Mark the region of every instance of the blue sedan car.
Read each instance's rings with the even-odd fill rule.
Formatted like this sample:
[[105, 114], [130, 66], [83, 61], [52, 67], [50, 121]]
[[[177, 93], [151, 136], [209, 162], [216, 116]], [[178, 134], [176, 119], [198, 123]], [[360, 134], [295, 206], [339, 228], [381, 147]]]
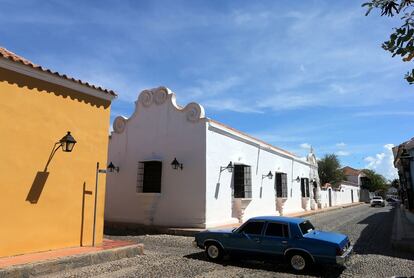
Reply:
[[314, 226], [306, 219], [286, 217], [267, 216], [265, 217], [255, 217], [250, 219], [237, 229], [211, 230], [206, 230], [195, 235], [194, 246], [204, 249], [208, 258], [213, 261], [218, 261], [222, 259], [224, 255], [239, 255], [252, 257], [278, 257], [286, 260], [295, 271], [302, 271], [309, 267], [312, 263], [331, 264], [338, 264], [343, 265], [350, 255], [353, 248], [347, 236], [342, 234], [315, 230]]

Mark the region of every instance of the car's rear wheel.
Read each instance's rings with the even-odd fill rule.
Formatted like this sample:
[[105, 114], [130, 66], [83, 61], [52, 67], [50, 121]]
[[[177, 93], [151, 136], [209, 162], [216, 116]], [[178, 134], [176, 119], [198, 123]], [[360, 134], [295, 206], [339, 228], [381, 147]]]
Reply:
[[290, 266], [294, 271], [300, 272], [304, 271], [309, 268], [312, 262], [308, 255], [302, 252], [291, 252], [288, 256], [287, 258]]
[[224, 252], [220, 245], [216, 243], [208, 243], [205, 248], [205, 252], [209, 260], [214, 261], [218, 261], [222, 260], [224, 253]]

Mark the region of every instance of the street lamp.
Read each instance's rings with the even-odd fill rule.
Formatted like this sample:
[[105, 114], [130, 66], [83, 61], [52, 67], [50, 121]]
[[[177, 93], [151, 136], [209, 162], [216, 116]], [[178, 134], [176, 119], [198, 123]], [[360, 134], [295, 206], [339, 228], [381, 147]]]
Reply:
[[225, 170], [228, 170], [229, 173], [231, 173], [234, 167], [231, 161], [230, 161], [228, 165], [226, 166], [220, 166], [220, 173]]
[[116, 171], [118, 174], [119, 170], [119, 166], [115, 166], [112, 161], [111, 161], [107, 167], [107, 170], [112, 173], [112, 172]]
[[178, 161], [175, 157], [174, 159], [171, 163], [172, 168], [175, 170], [180, 169], [182, 170], [183, 168], [183, 164], [178, 162]]
[[262, 179], [266, 178], [266, 177], [270, 179], [274, 178], [273, 177], [273, 175], [271, 171], [268, 171], [270, 172], [266, 175], [262, 175]]
[[70, 132], [69, 130], [66, 135], [63, 137], [62, 138], [59, 142], [61, 145], [63, 151], [66, 152], [70, 152], [73, 150], [74, 146], [77, 142], [73, 137]]
[[73, 150], [74, 146], [77, 142], [73, 137], [70, 132], [69, 130], [66, 135], [59, 140], [59, 141], [55, 143], [53, 147], [43, 172], [47, 172], [47, 168], [56, 152], [59, 148], [62, 148], [62, 151], [66, 152], [70, 152]]

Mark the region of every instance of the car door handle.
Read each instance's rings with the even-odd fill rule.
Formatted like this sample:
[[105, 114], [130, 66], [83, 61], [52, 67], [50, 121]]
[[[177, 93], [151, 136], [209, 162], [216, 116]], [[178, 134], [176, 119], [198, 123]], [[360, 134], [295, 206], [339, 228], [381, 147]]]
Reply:
[[285, 241], [280, 242], [283, 244], [287, 244], [289, 242]]

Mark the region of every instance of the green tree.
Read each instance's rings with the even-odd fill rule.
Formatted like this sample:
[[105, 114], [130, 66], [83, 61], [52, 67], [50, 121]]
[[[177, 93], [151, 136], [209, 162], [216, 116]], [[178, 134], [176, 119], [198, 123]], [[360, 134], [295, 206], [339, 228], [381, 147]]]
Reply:
[[[392, 53], [392, 56], [400, 56], [404, 62], [410, 62], [414, 57], [414, 0], [372, 0], [362, 5], [362, 6], [367, 8], [366, 16], [370, 13], [372, 9], [381, 9], [381, 16], [392, 16], [399, 14], [403, 14], [402, 19], [403, 23], [399, 28], [395, 28], [395, 30], [390, 36], [389, 40], [382, 43], [382, 48]], [[414, 84], [414, 69], [413, 69], [405, 75], [405, 79], [411, 84]]]
[[395, 188], [399, 189], [400, 183], [399, 184], [399, 179], [394, 179], [393, 181], [392, 179], [390, 186], [394, 187]]
[[368, 177], [369, 181], [364, 187], [370, 191], [372, 192], [379, 191], [386, 191], [388, 187], [388, 183], [385, 177], [380, 174], [379, 174], [372, 170], [368, 169], [364, 169], [363, 171], [367, 177]]
[[344, 180], [345, 177], [342, 170], [341, 169], [341, 165], [338, 158], [335, 154], [326, 154], [323, 158], [318, 161], [318, 172], [320, 180], [322, 185], [326, 183], [330, 183], [333, 187], [335, 187], [339, 186], [340, 182]]

